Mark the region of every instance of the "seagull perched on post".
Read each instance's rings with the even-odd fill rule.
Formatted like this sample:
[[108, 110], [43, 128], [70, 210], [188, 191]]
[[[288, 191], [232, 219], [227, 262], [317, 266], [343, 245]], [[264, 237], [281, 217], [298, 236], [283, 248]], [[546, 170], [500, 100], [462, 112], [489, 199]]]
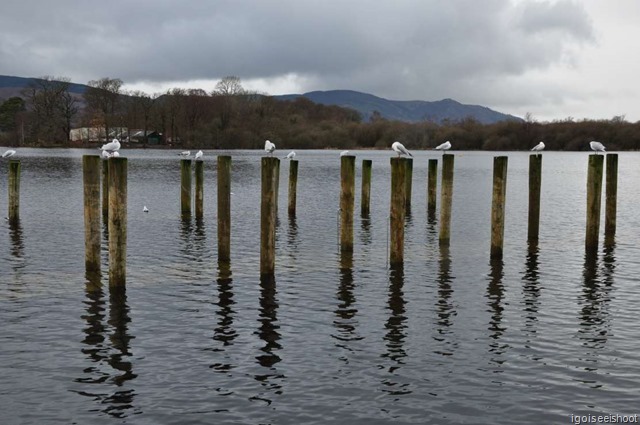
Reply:
[[399, 142], [397, 141], [392, 144], [392, 149], [399, 155], [397, 156], [404, 155], [412, 156], [412, 154]]
[[276, 147], [275, 144], [274, 144], [268, 140], [266, 140], [264, 150], [272, 156], [272, 154]]
[[184, 158], [185, 158], [189, 157], [191, 153], [189, 152], [191, 151], [183, 151], [179, 153], [180, 156]]
[[2, 154], [2, 158], [8, 158], [16, 154], [16, 151], [14, 150], [8, 150]]
[[590, 148], [597, 153], [600, 152], [607, 152], [605, 151], [605, 147], [602, 143], [595, 141], [591, 141], [590, 144]]
[[530, 150], [532, 151], [539, 152], [545, 149], [545, 145], [542, 141], [540, 142]]
[[345, 156], [349, 155], [349, 151], [347, 150], [343, 151], [340, 154], [341, 158], [343, 156]]
[[287, 153], [286, 159], [292, 160], [296, 157], [296, 153], [293, 151], [291, 151], [288, 155]]
[[200, 150], [196, 153], [195, 158], [195, 160], [198, 161], [202, 161], [203, 153], [203, 152], [204, 151]]
[[104, 152], [106, 151], [111, 157], [114, 152], [115, 152], [119, 150], [121, 146], [120, 142], [116, 139], [115, 138], [110, 142], [108, 143], [103, 145], [100, 149]]
[[441, 150], [443, 151], [451, 149], [452, 146], [450, 142], [449, 141], [445, 141], [447, 142], [441, 144], [436, 147], [435, 146], [435, 150]]

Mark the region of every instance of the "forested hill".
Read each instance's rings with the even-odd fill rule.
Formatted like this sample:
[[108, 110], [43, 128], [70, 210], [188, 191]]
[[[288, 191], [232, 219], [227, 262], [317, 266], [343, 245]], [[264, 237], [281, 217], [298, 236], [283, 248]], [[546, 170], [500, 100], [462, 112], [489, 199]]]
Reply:
[[[7, 99], [14, 96], [20, 96], [22, 90], [31, 83], [40, 79], [37, 78], [30, 78], [0, 75], [0, 99]], [[82, 84], [70, 83], [69, 86], [69, 92], [77, 94], [83, 94], [85, 91], [87, 86]]]
[[503, 121], [523, 121], [519, 118], [511, 115], [498, 112], [483, 106], [462, 104], [452, 99], [445, 99], [437, 101], [398, 101], [386, 99], [369, 94], [350, 90], [331, 90], [329, 91], [314, 91], [303, 94], [295, 94], [276, 96], [274, 97], [285, 100], [290, 100], [300, 97], [304, 97], [316, 103], [327, 105], [335, 105], [354, 109], [361, 113], [365, 121], [370, 121], [375, 114], [384, 119], [412, 122], [428, 121], [438, 123], [449, 121], [461, 121], [470, 117], [483, 124], [490, 124]]

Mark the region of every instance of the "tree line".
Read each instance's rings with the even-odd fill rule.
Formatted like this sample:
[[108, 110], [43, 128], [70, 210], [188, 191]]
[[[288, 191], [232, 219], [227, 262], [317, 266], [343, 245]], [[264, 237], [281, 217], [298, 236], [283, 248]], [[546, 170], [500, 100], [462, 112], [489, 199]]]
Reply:
[[[400, 140], [408, 149], [429, 149], [449, 139], [456, 150], [526, 150], [543, 140], [549, 150], [586, 150], [591, 139], [601, 141], [610, 150], [634, 150], [640, 148], [640, 122], [632, 123], [619, 116], [606, 120], [575, 120], [571, 118], [549, 122], [537, 122], [527, 115], [523, 121], [505, 121], [492, 124], [482, 124], [472, 118], [454, 121], [410, 123], [385, 119], [375, 112], [371, 121], [365, 122], [357, 111], [342, 107], [316, 104], [303, 97], [286, 101], [244, 89], [238, 77], [230, 76], [222, 79], [211, 93], [201, 89], [172, 88], [164, 93], [151, 95], [140, 91], [124, 91], [121, 79], [106, 78], [90, 81], [82, 94], [72, 92], [69, 78], [46, 76], [35, 80], [17, 96], [0, 102], [0, 144], [18, 146], [52, 146], [69, 145], [71, 127], [96, 127], [104, 129], [104, 134], [109, 135], [116, 129], [140, 129], [145, 136], [152, 130], [161, 134], [164, 143], [183, 148], [226, 149], [257, 149], [262, 147], [265, 139], [273, 140], [279, 148], [300, 149], [338, 148], [343, 149], [370, 148], [388, 148], [393, 141]], [[126, 138], [129, 134], [116, 134], [120, 138]]]

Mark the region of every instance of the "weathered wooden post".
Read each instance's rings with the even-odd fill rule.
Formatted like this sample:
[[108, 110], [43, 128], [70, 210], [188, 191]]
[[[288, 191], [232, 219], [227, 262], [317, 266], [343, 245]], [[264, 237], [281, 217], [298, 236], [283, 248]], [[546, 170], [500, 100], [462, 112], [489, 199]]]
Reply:
[[289, 177], [288, 202], [288, 214], [291, 216], [296, 216], [297, 187], [298, 171], [298, 167], [299, 161], [291, 159], [293, 160], [290, 160]]
[[428, 216], [435, 216], [436, 209], [437, 189], [437, 177], [438, 159], [428, 159], [428, 170], [427, 193], [427, 210]]
[[403, 264], [404, 254], [404, 237], [405, 213], [406, 202], [405, 198], [406, 184], [405, 166], [406, 162], [403, 158], [397, 157], [391, 158], [391, 190], [390, 213], [390, 251], [389, 255], [390, 265], [392, 268]]
[[126, 281], [127, 214], [127, 158], [120, 157], [116, 158], [110, 158], [108, 161], [109, 173], [109, 205], [108, 220], [109, 242], [109, 282], [110, 286], [116, 286], [125, 285]]
[[192, 168], [192, 161], [189, 159], [181, 159], [181, 212], [183, 216], [190, 216], [191, 214], [192, 184], [191, 170]]
[[614, 244], [615, 240], [616, 226], [617, 196], [617, 185], [618, 163], [618, 154], [612, 154], [610, 153], [606, 155], [606, 180], [605, 223], [605, 245], [609, 246]]
[[412, 192], [412, 186], [413, 164], [413, 158], [404, 158], [405, 164], [405, 212], [409, 214], [411, 210]]
[[195, 168], [195, 219], [202, 219], [204, 211], [204, 161], [196, 160], [194, 168]]
[[84, 210], [85, 250], [85, 268], [87, 272], [95, 272], [100, 270], [101, 227], [100, 214], [100, 195], [101, 161], [99, 155], [83, 155], [83, 178]]
[[506, 192], [507, 182], [507, 173], [508, 157], [504, 156], [494, 157], [493, 184], [492, 209], [491, 212], [491, 247], [490, 254], [491, 258], [501, 258], [503, 254], [505, 211]]
[[340, 252], [353, 252], [353, 238], [354, 232], [353, 227], [355, 194], [355, 156], [351, 155], [341, 156], [341, 182], [340, 205]]
[[367, 217], [370, 213], [370, 195], [371, 187], [372, 165], [372, 160], [362, 160], [362, 175], [361, 198], [361, 217]]
[[281, 163], [279, 160], [276, 164], [275, 184], [276, 210], [276, 222], [277, 224], [278, 209], [279, 191], [280, 171], [280, 167]]
[[442, 159], [442, 172], [441, 195], [440, 223], [439, 244], [442, 245], [449, 245], [450, 241], [450, 232], [452, 203], [453, 185], [454, 173], [454, 154], [443, 154]]
[[108, 163], [108, 159], [101, 159], [102, 169], [102, 213], [104, 222], [106, 223], [108, 218], [109, 202], [109, 194], [108, 190], [109, 186], [109, 181], [108, 174], [109, 170]]
[[531, 242], [537, 241], [539, 237], [540, 211], [541, 191], [541, 178], [542, 158], [542, 154], [534, 154], [529, 156], [529, 194], [528, 217], [528, 241]]
[[604, 155], [593, 154], [589, 156], [587, 183], [587, 210], [585, 247], [587, 251], [597, 252], [599, 235], [601, 202], [602, 180], [603, 173]]
[[10, 160], [8, 166], [8, 218], [10, 222], [16, 222], [19, 218], [20, 192], [20, 178], [21, 164], [20, 160]]
[[218, 224], [218, 262], [226, 262], [230, 261], [231, 220], [231, 156], [218, 156], [217, 161], [217, 174], [218, 182], [217, 192]]
[[263, 157], [261, 167], [261, 187], [262, 191], [261, 200], [261, 234], [260, 257], [260, 270], [261, 278], [272, 276], [275, 274], [275, 234], [276, 230], [277, 192], [277, 175], [279, 159], [272, 157]]

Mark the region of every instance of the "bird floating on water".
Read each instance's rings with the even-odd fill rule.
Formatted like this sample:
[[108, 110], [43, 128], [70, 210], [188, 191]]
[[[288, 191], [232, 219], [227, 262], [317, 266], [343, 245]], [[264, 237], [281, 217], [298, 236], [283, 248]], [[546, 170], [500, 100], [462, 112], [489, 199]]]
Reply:
[[450, 142], [448, 141], [445, 142], [435, 147], [435, 150], [441, 150], [443, 151], [451, 149], [452, 146]]
[[344, 156], [350, 155], [348, 154], [351, 153], [347, 150], [343, 151], [340, 154], [341, 157]]
[[105, 144], [100, 148], [103, 152], [103, 157], [105, 150], [111, 157], [114, 152], [118, 151], [121, 147], [121, 145], [117, 138], [116, 140], [115, 138], [110, 142], [106, 144]]
[[275, 144], [274, 144], [268, 140], [266, 140], [264, 150], [272, 156], [273, 151], [277, 148], [276, 147]]
[[2, 154], [2, 158], [8, 158], [13, 156], [17, 153], [16, 152], [15, 150], [8, 150]]
[[531, 151], [539, 152], [545, 149], [545, 145], [544, 142], [540, 141], [537, 145], [532, 148]]
[[202, 161], [203, 156], [203, 152], [204, 151], [200, 150], [196, 153], [195, 158], [195, 160], [198, 161]]
[[150, 212], [149, 211], [149, 210], [146, 205], [143, 207], [143, 212], [146, 213]]
[[189, 157], [191, 155], [190, 151], [183, 151], [179, 153], [180, 156], [184, 158]]
[[605, 147], [602, 143], [595, 141], [591, 141], [590, 144], [590, 148], [597, 153], [600, 152], [607, 152], [605, 151]]
[[392, 149], [399, 155], [397, 156], [404, 155], [412, 156], [412, 154], [399, 142], [397, 141], [392, 144]]
[[296, 157], [296, 153], [293, 151], [291, 151], [288, 155], [287, 153], [286, 159], [288, 159], [292, 160]]

